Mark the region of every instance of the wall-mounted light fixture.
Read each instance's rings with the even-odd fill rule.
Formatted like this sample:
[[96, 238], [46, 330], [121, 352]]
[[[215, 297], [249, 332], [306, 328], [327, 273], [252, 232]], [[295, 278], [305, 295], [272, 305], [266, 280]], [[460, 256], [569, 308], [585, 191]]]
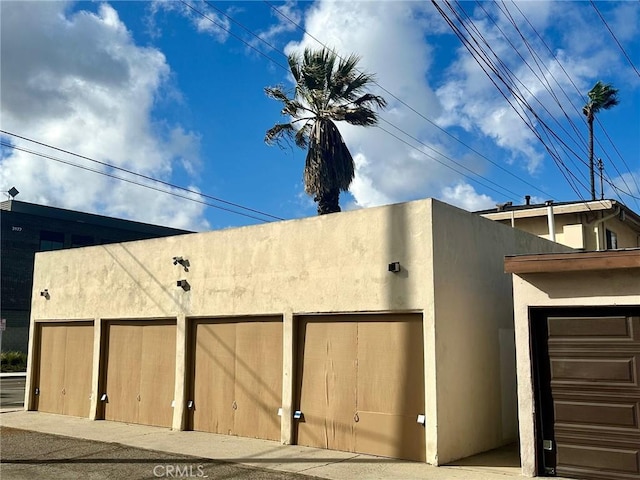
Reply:
[[183, 270], [188, 271], [188, 267], [190, 266], [190, 263], [188, 259], [184, 259], [183, 257], [179, 256], [175, 257], [173, 257], [173, 265], [180, 265], [185, 269]]
[[401, 267], [400, 262], [393, 262], [388, 265], [388, 271], [393, 273], [397, 273], [401, 271]]
[[20, 192], [14, 187], [12, 187], [5, 193], [7, 193], [9, 200], [13, 200]]
[[48, 289], [45, 289], [40, 292], [40, 296], [45, 297], [45, 299], [49, 300], [50, 299], [50, 295], [48, 291]]
[[189, 291], [190, 289], [190, 285], [186, 279], [182, 279], [177, 281], [177, 286], [182, 288], [185, 291]]

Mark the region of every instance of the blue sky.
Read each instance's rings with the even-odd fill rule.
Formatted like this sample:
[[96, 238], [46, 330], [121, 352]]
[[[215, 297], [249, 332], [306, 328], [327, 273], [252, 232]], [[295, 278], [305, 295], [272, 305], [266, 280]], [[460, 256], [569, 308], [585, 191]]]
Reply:
[[[494, 75], [495, 86], [431, 2], [365, 1], [264, 2], [260, 1], [64, 2], [1, 1], [0, 6], [1, 32], [1, 127], [3, 144], [0, 165], [0, 190], [18, 187], [21, 200], [197, 230], [215, 229], [316, 215], [314, 204], [302, 188], [304, 150], [266, 146], [263, 133], [281, 118], [279, 105], [265, 96], [263, 87], [281, 84], [291, 88], [284, 55], [325, 43], [342, 55], [359, 54], [362, 69], [377, 75], [372, 91], [387, 98], [388, 108], [381, 113], [380, 129], [338, 125], [356, 162], [357, 172], [350, 193], [340, 196], [344, 210], [431, 197], [474, 211], [508, 201], [521, 204], [525, 195], [532, 195], [535, 201], [588, 199], [587, 126], [581, 111], [587, 92], [598, 79], [619, 88], [620, 105], [599, 114], [596, 124], [596, 156], [605, 160], [605, 197], [618, 199], [640, 212], [640, 10], [640, 2], [438, 2], [451, 19], [456, 14], [502, 65], [501, 73], [532, 109], [526, 110]], [[70, 153], [104, 162], [98, 164]]]

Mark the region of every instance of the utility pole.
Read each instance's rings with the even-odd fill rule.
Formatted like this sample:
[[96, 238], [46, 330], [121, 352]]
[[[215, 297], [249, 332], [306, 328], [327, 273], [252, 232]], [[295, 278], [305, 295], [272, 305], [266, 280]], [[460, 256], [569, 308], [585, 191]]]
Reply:
[[604, 166], [603, 162], [601, 158], [599, 158], [598, 161], [598, 167], [600, 174], [601, 197], [601, 200], [605, 199], [604, 198], [603, 181], [603, 174]]

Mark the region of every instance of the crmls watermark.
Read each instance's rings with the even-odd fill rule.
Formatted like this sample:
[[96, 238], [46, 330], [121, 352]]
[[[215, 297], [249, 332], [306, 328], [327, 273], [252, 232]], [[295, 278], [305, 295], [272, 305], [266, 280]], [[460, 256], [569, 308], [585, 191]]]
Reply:
[[153, 469], [153, 475], [158, 478], [208, 478], [208, 475], [205, 475], [203, 465], [173, 465], [169, 464], [165, 465], [156, 465]]

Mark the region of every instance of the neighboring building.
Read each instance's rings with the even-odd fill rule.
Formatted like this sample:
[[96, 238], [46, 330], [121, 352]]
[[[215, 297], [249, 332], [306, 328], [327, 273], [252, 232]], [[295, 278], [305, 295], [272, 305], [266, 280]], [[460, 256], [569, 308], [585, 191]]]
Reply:
[[295, 220], [173, 237], [36, 254], [25, 409], [86, 417], [275, 440], [281, 442], [442, 464], [516, 441], [517, 435], [515, 357], [511, 276], [504, 273], [504, 255], [528, 252], [564, 252], [570, 249], [434, 200], [425, 200]]
[[2, 349], [6, 351], [15, 350], [27, 352], [29, 316], [33, 275], [34, 254], [39, 251], [44, 251], [103, 244], [189, 233], [183, 230], [176, 229], [34, 204], [13, 200], [0, 202], [0, 284], [0, 315], [7, 320], [7, 328], [2, 337]]
[[[541, 204], [512, 205], [508, 203], [499, 205], [494, 209], [475, 212], [486, 218], [550, 239], [554, 234], [556, 242], [581, 250], [604, 250], [640, 247], [640, 215], [615, 200], [597, 200], [593, 201], [552, 203], [551, 205]], [[554, 222], [549, 221], [550, 211]]]
[[600, 479], [640, 479], [640, 248], [626, 250], [514, 256], [505, 259], [505, 270], [513, 274], [520, 447], [523, 476], [556, 475], [569, 478]]

